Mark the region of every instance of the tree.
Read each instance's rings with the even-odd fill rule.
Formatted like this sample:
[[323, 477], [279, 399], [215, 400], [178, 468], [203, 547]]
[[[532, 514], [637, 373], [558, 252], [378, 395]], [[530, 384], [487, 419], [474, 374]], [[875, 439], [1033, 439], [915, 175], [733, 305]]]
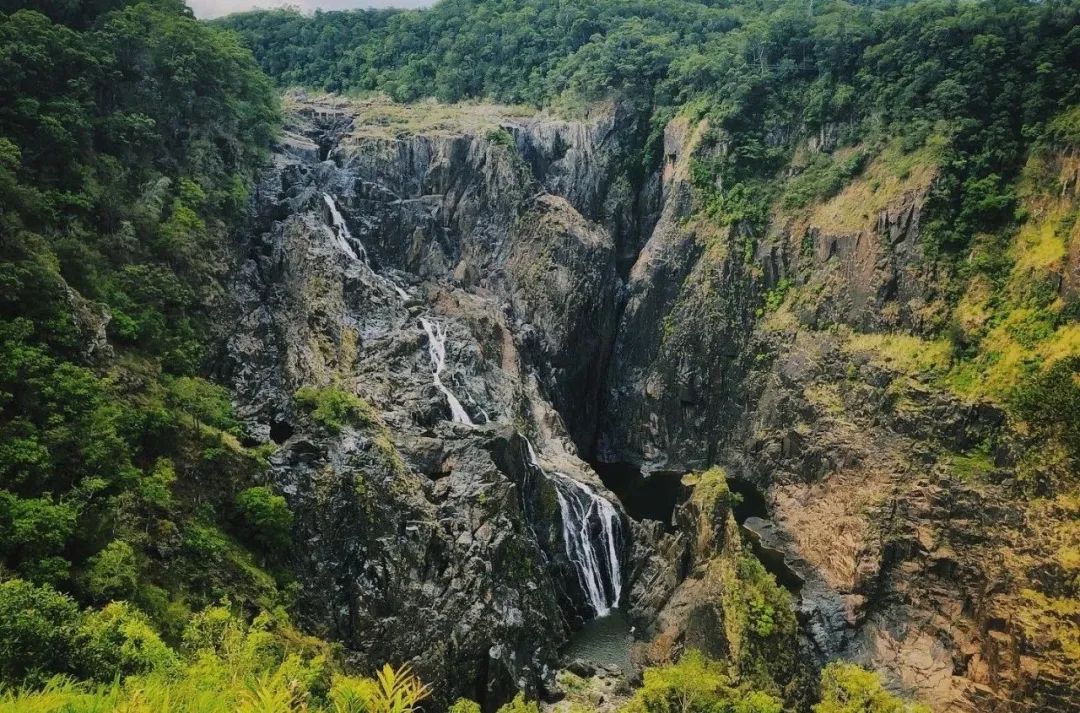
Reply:
[[814, 713], [929, 713], [929, 708], [919, 704], [907, 703], [885, 690], [876, 674], [853, 664], [842, 662], [833, 662], [826, 666], [822, 673], [820, 686], [821, 702], [813, 706]]
[[257, 486], [246, 489], [237, 495], [236, 504], [242, 519], [242, 526], [251, 541], [265, 551], [271, 551], [277, 548], [287, 547], [290, 541], [290, 530], [293, 520], [293, 516], [284, 497], [273, 494], [269, 487]]
[[109, 543], [96, 555], [89, 560], [89, 568], [85, 576], [85, 584], [87, 591], [95, 601], [105, 601], [130, 598], [135, 592], [138, 580], [138, 566], [135, 553], [130, 544], [120, 540], [114, 540]]
[[19, 578], [0, 583], [0, 673], [5, 681], [39, 683], [53, 673], [69, 671], [73, 637], [79, 620], [79, 609], [71, 598], [54, 590], [49, 586], [36, 586]]
[[175, 652], [160, 639], [146, 616], [125, 602], [113, 602], [96, 612], [90, 612], [84, 616], [75, 635], [77, 667], [85, 677], [108, 681], [116, 677], [153, 671], [170, 671], [177, 667], [179, 660]]

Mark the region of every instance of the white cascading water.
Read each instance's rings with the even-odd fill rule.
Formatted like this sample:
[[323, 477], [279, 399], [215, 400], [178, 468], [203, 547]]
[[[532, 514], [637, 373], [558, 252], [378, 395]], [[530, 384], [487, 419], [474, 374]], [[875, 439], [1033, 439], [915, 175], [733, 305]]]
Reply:
[[444, 327], [439, 322], [421, 317], [420, 321], [428, 337], [428, 352], [432, 364], [433, 382], [436, 386], [446, 397], [450, 407], [453, 421], [471, 426], [474, 424], [458, 399], [443, 383], [441, 379], [441, 373], [445, 367], [446, 353], [446, 335]]
[[332, 225], [335, 235], [342, 250], [354, 260], [361, 260], [366, 263], [367, 261], [366, 252], [361, 245], [359, 256], [355, 251], [352, 245], [353, 239], [346, 223], [336, 204], [335, 200], [327, 193], [323, 193], [323, 199], [330, 212]]
[[[526, 439], [527, 451], [531, 466], [548, 478], [555, 490], [561, 513], [563, 541], [567, 556], [574, 566], [583, 592], [596, 617], [603, 617], [617, 607], [621, 599], [622, 577], [618, 551], [618, 542], [621, 529], [621, 519], [611, 502], [595, 493], [590, 487], [560, 472], [554, 472], [550, 477], [540, 465], [532, 444]], [[592, 536], [593, 522], [599, 525], [597, 539]]]
[[[329, 193], [323, 193], [323, 199], [330, 212], [333, 231], [337, 239], [339, 247], [353, 260], [362, 262], [375, 277], [379, 281], [393, 289], [398, 296], [405, 300], [410, 298], [409, 293], [385, 277], [374, 272], [368, 260], [366, 249], [352, 235], [343, 216], [340, 212], [334, 199]], [[354, 245], [358, 247], [359, 255], [354, 249]]]

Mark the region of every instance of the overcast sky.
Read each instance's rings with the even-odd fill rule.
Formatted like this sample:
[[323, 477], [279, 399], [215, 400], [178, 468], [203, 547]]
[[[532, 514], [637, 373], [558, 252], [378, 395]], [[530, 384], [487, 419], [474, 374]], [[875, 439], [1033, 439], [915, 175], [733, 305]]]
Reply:
[[187, 0], [188, 4], [194, 11], [197, 17], [208, 18], [259, 8], [293, 6], [305, 11], [312, 11], [316, 9], [335, 10], [374, 7], [422, 7], [434, 4], [434, 0]]

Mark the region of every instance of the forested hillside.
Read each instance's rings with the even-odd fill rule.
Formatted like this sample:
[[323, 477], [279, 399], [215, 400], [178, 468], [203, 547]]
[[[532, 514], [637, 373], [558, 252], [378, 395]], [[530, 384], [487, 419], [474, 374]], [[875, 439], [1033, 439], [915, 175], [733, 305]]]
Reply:
[[[961, 700], [1066, 711], [1080, 692], [1080, 1], [441, 0], [432, 9], [301, 13], [284, 9], [198, 22], [181, 0], [0, 0], [0, 711], [540, 711], [516, 691], [564, 695], [561, 711], [900, 713], [924, 709], [886, 691], [876, 676], [809, 642], [821, 611], [801, 608], [736, 519], [743, 496], [728, 490], [739, 477], [803, 528], [822, 581], [848, 565], [821, 502], [876, 519], [851, 557], [856, 584], [833, 585], [840, 628], [853, 639], [879, 614], [938, 626], [934, 663]], [[639, 616], [642, 677], [613, 694], [562, 670], [553, 652], [600, 611], [581, 603], [566, 493], [585, 498], [582, 553], [603, 529], [612, 606]], [[664, 523], [633, 522], [591, 468], [624, 466], [685, 475]], [[902, 691], [928, 699], [937, 691], [866, 655]], [[866, 484], [829, 480], [855, 462]]]
[[[1020, 198], [1019, 174], [1033, 146], [1048, 152], [1077, 145], [1080, 92], [1080, 4], [1074, 1], [1037, 3], [1009, 0], [974, 3], [928, 0], [913, 3], [693, 2], [680, 0], [589, 2], [447, 0], [428, 11], [366, 11], [304, 15], [289, 11], [244, 13], [220, 21], [243, 36], [258, 61], [276, 81], [342, 92], [384, 92], [400, 102], [432, 97], [445, 102], [486, 97], [508, 102], [559, 106], [570, 113], [602, 98], [629, 100], [649, 117], [655, 130], [641, 151], [642, 170], [658, 161], [660, 128], [677, 112], [707, 120], [723, 152], [694, 166], [695, 181], [706, 194], [707, 210], [720, 224], [741, 223], [760, 235], [777, 200], [789, 211], [831, 198], [885, 146], [932, 159], [937, 171], [922, 233], [928, 253], [939, 265], [947, 312], [929, 318], [924, 332], [950, 339], [956, 355], [953, 383], [970, 390], [999, 350], [985, 339], [988, 324], [973, 333], [948, 314], [973, 278], [1004, 289], [1010, 265], [1008, 238], [1026, 217]], [[1072, 455], [1068, 464], [1030, 477], [1035, 480], [1065, 479], [1080, 455], [1072, 417], [1080, 403], [1071, 360], [1051, 373], [1038, 372], [1029, 349], [1009, 362], [1018, 367], [989, 388], [1040, 432], [1062, 440]], [[1054, 304], [1054, 295], [1036, 290], [1020, 299], [1034, 313], [1024, 317], [1044, 338], [1077, 319], [1077, 303]], [[830, 148], [792, 175], [787, 169], [801, 138], [820, 133]], [[1002, 321], [1011, 309], [999, 293], [991, 301]]]
[[[251, 480], [264, 466], [264, 452], [242, 447], [227, 391], [206, 380], [217, 336], [209, 315], [220, 301], [229, 252], [228, 233], [243, 222], [253, 177], [267, 154], [278, 122], [278, 101], [268, 81], [233, 34], [196, 22], [180, 1], [2, 3], [0, 19], [0, 585], [0, 710], [169, 710], [185, 704], [232, 711], [261, 690], [248, 691], [244, 681], [265, 677], [264, 690], [284, 692], [296, 676], [328, 686], [331, 668], [327, 644], [296, 634], [281, 606], [288, 603], [284, 556], [277, 548], [288, 535], [289, 514], [283, 500]], [[13, 696], [13, 686], [46, 686], [46, 692], [30, 701]], [[52, 677], [58, 673], [92, 681], [84, 687]], [[148, 675], [121, 688], [118, 676]]]

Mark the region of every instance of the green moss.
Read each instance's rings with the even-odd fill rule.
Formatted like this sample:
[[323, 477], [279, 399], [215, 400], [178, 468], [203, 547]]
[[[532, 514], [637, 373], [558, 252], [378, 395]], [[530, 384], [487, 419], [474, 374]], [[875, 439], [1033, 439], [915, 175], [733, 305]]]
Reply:
[[706, 470], [685, 475], [682, 479], [682, 484], [693, 488], [691, 499], [699, 508], [703, 512], [712, 512], [717, 505], [730, 505], [731, 495], [727, 482], [726, 472], [720, 466], [714, 466]]
[[995, 472], [996, 467], [989, 443], [984, 443], [968, 452], [961, 454], [954, 454], [949, 457], [949, 462], [954, 473], [963, 480], [972, 481], [978, 481]]

